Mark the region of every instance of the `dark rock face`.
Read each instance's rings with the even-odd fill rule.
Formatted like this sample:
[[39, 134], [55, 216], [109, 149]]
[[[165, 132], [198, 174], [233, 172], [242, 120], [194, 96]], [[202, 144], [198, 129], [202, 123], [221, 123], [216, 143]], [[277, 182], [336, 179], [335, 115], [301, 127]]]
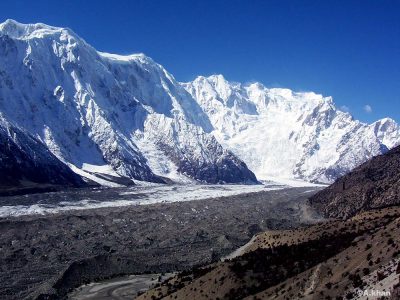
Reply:
[[249, 169], [245, 163], [232, 153], [224, 149], [223, 149], [214, 138], [210, 141], [215, 142], [208, 146], [213, 150], [210, 151], [211, 155], [199, 157], [189, 149], [183, 154], [177, 147], [173, 147], [163, 142], [158, 143], [158, 147], [178, 166], [178, 171], [183, 174], [201, 182], [205, 182], [211, 184], [221, 184], [225, 183], [240, 184], [257, 184], [259, 183], [254, 173]]
[[310, 198], [310, 204], [327, 217], [349, 218], [359, 212], [377, 208], [400, 204], [400, 145], [384, 154], [376, 157], [358, 167], [348, 174], [340, 178], [333, 184]]
[[215, 161], [213, 164], [201, 164], [201, 162], [195, 161], [182, 161], [179, 166], [178, 171], [188, 175], [193, 178], [197, 180], [204, 181], [208, 183], [216, 184], [221, 183], [243, 183], [254, 184], [258, 183], [257, 179], [253, 172], [248, 169], [245, 163], [241, 161], [232, 155], [232, 156], [223, 157], [223, 159]]
[[15, 186], [21, 185], [21, 181], [29, 181], [34, 183], [62, 185], [77, 187], [85, 186], [85, 182], [66, 165], [59, 160], [38, 140], [14, 126], [0, 120], [0, 187]]

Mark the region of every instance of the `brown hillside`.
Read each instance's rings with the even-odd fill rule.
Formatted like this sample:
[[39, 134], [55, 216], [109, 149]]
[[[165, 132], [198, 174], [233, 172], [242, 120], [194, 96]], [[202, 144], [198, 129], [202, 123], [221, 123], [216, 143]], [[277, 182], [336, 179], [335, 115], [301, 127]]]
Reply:
[[338, 297], [351, 297], [355, 289], [364, 288], [377, 282], [368, 277], [391, 263], [397, 266], [400, 255], [400, 234], [400, 208], [392, 207], [363, 213], [346, 221], [331, 221], [301, 229], [282, 231], [273, 231], [259, 234], [251, 245], [246, 249], [244, 254], [228, 261], [218, 263], [180, 274], [140, 296], [139, 299], [299, 299], [334, 299]]
[[333, 218], [347, 218], [354, 215], [359, 212], [377, 208], [400, 204], [400, 145], [385, 154], [375, 157], [352, 171], [348, 174], [339, 179], [333, 184], [310, 198], [310, 204], [326, 217]]

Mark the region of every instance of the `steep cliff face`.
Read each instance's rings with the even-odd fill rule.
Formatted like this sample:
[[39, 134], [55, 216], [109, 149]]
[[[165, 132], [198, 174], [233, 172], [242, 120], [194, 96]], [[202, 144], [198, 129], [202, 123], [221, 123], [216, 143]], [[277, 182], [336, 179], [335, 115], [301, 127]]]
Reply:
[[208, 182], [256, 182], [256, 178], [243, 162], [221, 146], [211, 134], [212, 126], [207, 116], [198, 104], [172, 76], [161, 66], [142, 54], [122, 56], [98, 52], [69, 29], [52, 27], [42, 24], [26, 25], [9, 20], [0, 25], [0, 110], [6, 119], [27, 131], [41, 141], [60, 160], [69, 164], [79, 172], [87, 166], [94, 168], [109, 166], [117, 175], [143, 181], [164, 182], [162, 176], [181, 181], [193, 179]]
[[64, 185], [78, 187], [85, 185], [84, 181], [67, 166], [56, 158], [41, 142], [18, 128], [13, 126], [4, 120], [0, 114], [0, 188], [11, 186], [21, 186], [31, 183], [48, 183], [58, 185]]
[[183, 84], [207, 114], [214, 128], [213, 132], [219, 142], [241, 158], [260, 179], [267, 179], [272, 177], [295, 178], [316, 182], [329, 183], [374, 156], [385, 152], [400, 143], [400, 130], [398, 124], [390, 119], [386, 118], [369, 125], [353, 119], [351, 115], [336, 108], [332, 98], [309, 92], [294, 92], [288, 89], [275, 88], [269, 89], [259, 83], [245, 84], [229, 82], [221, 75], [215, 75], [208, 77], [199, 77], [192, 82]]
[[400, 204], [400, 145], [383, 155], [377, 156], [363, 164], [338, 180], [330, 186], [311, 197], [310, 202], [313, 206], [327, 217], [339, 217], [346, 218], [360, 212], [375, 208], [390, 206]]

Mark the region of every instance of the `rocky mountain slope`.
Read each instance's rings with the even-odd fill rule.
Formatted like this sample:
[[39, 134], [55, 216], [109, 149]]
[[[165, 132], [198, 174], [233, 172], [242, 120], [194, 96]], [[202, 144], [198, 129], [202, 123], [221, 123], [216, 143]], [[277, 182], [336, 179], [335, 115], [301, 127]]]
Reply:
[[375, 208], [383, 207], [400, 204], [400, 145], [385, 154], [373, 158], [339, 179], [333, 184], [310, 198], [310, 204], [327, 217], [346, 218], [359, 212]]
[[316, 182], [329, 183], [374, 156], [385, 152], [400, 143], [400, 129], [397, 123], [391, 119], [386, 118], [369, 125], [353, 119], [351, 115], [336, 108], [332, 98], [309, 92], [294, 92], [288, 89], [276, 88], [269, 89], [259, 83], [244, 84], [227, 81], [221, 74], [208, 77], [198, 77], [192, 82], [183, 84], [207, 114], [213, 127], [213, 133], [219, 142], [241, 158], [255, 173], [259, 179], [269, 179], [274, 177], [293, 178]]
[[144, 55], [121, 56], [98, 52], [69, 29], [54, 27], [42, 24], [20, 24], [12, 19], [0, 24], [0, 111], [6, 120], [25, 130], [41, 142], [60, 160], [70, 165], [74, 171], [84, 176], [94, 170], [109, 170], [119, 176], [150, 182], [164, 182], [163, 176], [179, 181], [196, 180], [212, 183], [257, 182], [254, 175], [241, 160], [228, 150], [224, 149], [211, 134], [212, 126], [207, 116], [197, 103], [173, 77], [163, 67]]
[[294, 230], [272, 231], [258, 234], [244, 250], [242, 254], [231, 259], [181, 273], [149, 290], [139, 297], [140, 300], [154, 299], [368, 299], [364, 296], [364, 291], [378, 290], [397, 299], [400, 287], [400, 237], [397, 233], [400, 227], [400, 210], [397, 206], [363, 213], [346, 221], [332, 221]]
[[41, 142], [22, 130], [10, 124], [0, 116], [0, 188], [4, 190], [10, 187], [23, 187], [32, 186], [32, 183], [76, 186], [74, 187], [84, 186], [85, 184], [81, 178], [77, 175], [66, 165], [57, 159]]

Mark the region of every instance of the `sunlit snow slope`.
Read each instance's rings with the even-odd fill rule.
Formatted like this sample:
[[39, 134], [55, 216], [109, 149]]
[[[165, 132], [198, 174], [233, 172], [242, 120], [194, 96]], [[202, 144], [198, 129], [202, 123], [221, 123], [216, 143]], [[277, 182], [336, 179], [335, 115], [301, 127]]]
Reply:
[[113, 172], [120, 176], [143, 181], [165, 182], [164, 176], [176, 180], [195, 180], [211, 183], [256, 183], [256, 178], [243, 162], [228, 150], [224, 149], [210, 133], [213, 127], [208, 117], [187, 91], [160, 65], [142, 54], [122, 56], [98, 52], [69, 29], [53, 27], [42, 24], [20, 24], [12, 19], [0, 24], [0, 111], [4, 118], [26, 131], [40, 141], [61, 161], [67, 164], [80, 175], [89, 174], [90, 170], [106, 171], [108, 177]]
[[214, 75], [209, 77], [198, 77], [192, 82], [183, 84], [207, 114], [214, 128], [213, 133], [219, 142], [240, 157], [256, 174], [259, 179], [284, 178], [296, 178], [309, 181], [327, 183], [343, 175], [358, 165], [374, 156], [387, 151], [400, 143], [400, 128], [392, 119], [383, 119], [369, 125], [353, 119], [351, 115], [336, 108], [331, 97], [326, 97], [310, 92], [294, 92], [288, 89], [276, 88], [269, 89], [259, 83], [245, 84], [229, 82], [221, 75]]

